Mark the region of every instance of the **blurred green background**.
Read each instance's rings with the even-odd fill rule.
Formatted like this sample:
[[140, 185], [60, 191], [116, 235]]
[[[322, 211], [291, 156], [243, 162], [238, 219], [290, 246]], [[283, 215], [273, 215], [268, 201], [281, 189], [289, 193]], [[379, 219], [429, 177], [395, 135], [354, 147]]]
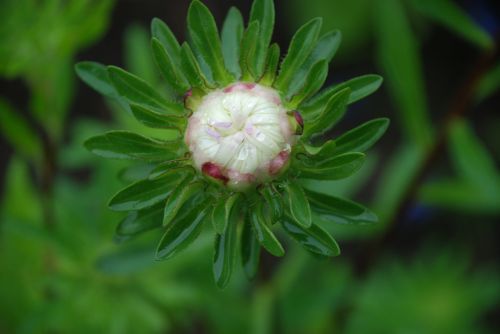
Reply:
[[[127, 129], [155, 135], [154, 131], [140, 125], [121, 109], [77, 80], [73, 66], [80, 59], [120, 65], [160, 87], [162, 83], [150, 56], [148, 24], [154, 16], [165, 20], [180, 40], [184, 40], [185, 18], [189, 1], [144, 0], [1, 0], [0, 11], [0, 333], [409, 333], [500, 333], [500, 59], [498, 55], [500, 24], [499, 4], [494, 0], [297, 0], [277, 1], [277, 23], [274, 38], [285, 49], [294, 31], [312, 17], [323, 16], [325, 30], [339, 28], [344, 40], [327, 81], [333, 84], [361, 74], [379, 73], [386, 79], [380, 92], [350, 108], [342, 124], [330, 133], [332, 137], [374, 117], [391, 117], [390, 131], [370, 154], [371, 159], [351, 180], [308, 183], [318, 191], [349, 196], [363, 202], [377, 213], [381, 220], [375, 227], [326, 226], [341, 244], [343, 255], [328, 261], [312, 258], [296, 245], [288, 242], [286, 258], [278, 259], [263, 253], [258, 277], [249, 283], [240, 271], [225, 290], [217, 290], [211, 276], [211, 233], [206, 233], [183, 255], [162, 263], [153, 261], [155, 231], [130, 240], [114, 237], [115, 226], [123, 217], [106, 209], [107, 199], [122, 186], [142, 173], [121, 162], [106, 161], [93, 156], [82, 147], [83, 139], [110, 129]], [[220, 24], [231, 4], [248, 14], [251, 0], [205, 1]]]

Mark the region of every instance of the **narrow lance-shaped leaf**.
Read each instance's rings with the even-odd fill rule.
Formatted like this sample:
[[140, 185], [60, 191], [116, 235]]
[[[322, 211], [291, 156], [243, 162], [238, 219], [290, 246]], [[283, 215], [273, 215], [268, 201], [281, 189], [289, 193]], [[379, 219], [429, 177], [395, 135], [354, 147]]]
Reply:
[[261, 193], [269, 209], [269, 214], [272, 224], [282, 217], [284, 211], [283, 206], [283, 200], [280, 193], [276, 191], [270, 186], [266, 186], [262, 188]]
[[177, 158], [182, 152], [180, 141], [174, 141], [164, 142], [147, 138], [137, 134], [125, 131], [112, 131], [102, 135], [93, 137], [87, 140], [84, 144], [88, 150], [95, 154], [106, 158], [117, 159], [141, 160], [154, 161], [163, 161]]
[[133, 211], [129, 212], [127, 216], [120, 222], [116, 229], [115, 234], [115, 239], [119, 242], [125, 241], [138, 234], [157, 228], [161, 227], [161, 223], [163, 212], [163, 203], [158, 204], [140, 211]]
[[295, 182], [290, 182], [286, 184], [284, 189], [287, 206], [289, 210], [291, 217], [300, 225], [306, 228], [310, 227], [312, 223], [311, 211], [310, 207], [309, 202], [302, 187]]
[[152, 37], [158, 40], [164, 48], [172, 61], [172, 62], [178, 66], [180, 62], [180, 46], [177, 40], [172, 32], [168, 26], [160, 19], [154, 18], [151, 24], [151, 29]]
[[235, 193], [227, 198], [221, 198], [214, 207], [211, 215], [213, 225], [216, 232], [220, 234], [226, 229], [227, 224], [229, 224], [234, 215], [235, 211], [237, 211], [239, 207], [239, 203], [242, 199], [241, 193]]
[[253, 279], [257, 273], [260, 257], [260, 245], [252, 229], [249, 221], [245, 222], [241, 236], [241, 256], [242, 264], [244, 271], [246, 275], [249, 279]]
[[211, 84], [202, 72], [200, 67], [190, 47], [187, 43], [183, 43], [181, 47], [181, 60], [180, 64], [182, 69], [185, 76], [192, 88], [199, 88], [203, 90], [207, 91]]
[[187, 23], [188, 21], [188, 33], [192, 43], [193, 48], [203, 59], [209, 67], [214, 78], [219, 84], [227, 84], [231, 81], [225, 68], [220, 39], [216, 24], [214, 19], [208, 8], [198, 0], [193, 0], [188, 10]]
[[319, 17], [310, 21], [301, 27], [293, 37], [288, 50], [287, 55], [281, 64], [279, 75], [275, 83], [275, 87], [282, 91], [286, 95], [288, 95], [291, 82], [296, 72], [302, 65], [313, 49], [318, 38], [319, 33], [321, 29], [322, 21]]
[[158, 67], [164, 78], [172, 89], [176, 94], [181, 96], [187, 92], [189, 88], [189, 84], [183, 73], [181, 71], [178, 64], [174, 62], [172, 57], [168, 54], [166, 50], [159, 41], [157, 38], [153, 38], [151, 42], [153, 56]]
[[239, 218], [238, 214], [233, 214], [225, 229], [222, 234], [216, 234], [213, 263], [213, 272], [216, 283], [219, 288], [224, 288], [229, 282], [233, 269], [237, 252], [236, 244], [237, 245], [236, 237], [238, 218]]
[[245, 81], [255, 80], [257, 79], [255, 70], [253, 66], [256, 64], [252, 62], [258, 42], [258, 34], [260, 26], [258, 21], [252, 21], [249, 25], [243, 36], [241, 47], [240, 64], [242, 72], [242, 79]]
[[330, 62], [336, 53], [341, 43], [341, 34], [339, 30], [334, 30], [320, 37], [315, 47], [304, 63], [297, 71], [293, 78], [292, 83], [289, 89], [289, 94], [294, 96], [304, 84], [305, 79], [308, 73], [310, 73], [312, 67], [320, 61], [325, 60], [327, 64]]
[[179, 178], [181, 178], [190, 170], [174, 170], [156, 179], [152, 180], [147, 179], [136, 182], [118, 192], [110, 201], [108, 205], [112, 210], [119, 211], [124, 211], [139, 210], [150, 207], [166, 199], [179, 182]]
[[203, 201], [196, 206], [187, 208], [186, 214], [180, 217], [167, 226], [166, 230], [157, 248], [156, 258], [160, 260], [165, 260], [173, 257], [186, 248], [192, 243], [194, 242], [201, 232], [203, 225], [202, 224], [207, 213], [207, 205], [206, 201]]
[[336, 180], [345, 178], [357, 172], [362, 166], [365, 160], [365, 154], [357, 152], [352, 152], [336, 156], [321, 162], [316, 162], [312, 164], [308, 164], [310, 160], [298, 161], [296, 166], [300, 171], [300, 177], [321, 180]]
[[274, 43], [270, 47], [267, 54], [266, 65], [266, 69], [264, 74], [261, 79], [260, 83], [264, 85], [272, 86], [276, 77], [277, 68], [279, 63], [280, 57], [280, 49], [278, 44]]
[[260, 244], [270, 253], [275, 256], [282, 257], [285, 253], [285, 252], [281, 244], [275, 236], [266, 222], [263, 215], [263, 207], [262, 202], [258, 202], [256, 206], [249, 215], [250, 222], [256, 237]]
[[386, 131], [389, 125], [389, 119], [385, 118], [379, 118], [367, 122], [343, 134], [335, 140], [336, 146], [335, 154], [337, 155], [353, 151], [358, 152], [364, 152], [377, 142]]
[[241, 76], [241, 70], [239, 62], [240, 56], [240, 49], [241, 41], [243, 36], [244, 28], [243, 18], [239, 10], [235, 7], [231, 7], [224, 22], [221, 34], [222, 49], [225, 65], [228, 71], [238, 80]]
[[108, 75], [107, 67], [101, 64], [94, 62], [89, 61], [85, 61], [77, 64], [75, 68], [77, 75], [88, 85], [98, 92], [105, 96], [118, 99], [119, 95], [111, 82]]
[[182, 114], [184, 110], [182, 105], [168, 101], [149, 85], [145, 81], [122, 69], [114, 66], [109, 66], [108, 69], [109, 76], [114, 86], [120, 95], [124, 97], [129, 103], [141, 105], [145, 107], [164, 111], [167, 113], [177, 113]]
[[187, 119], [185, 116], [177, 114], [165, 114], [153, 111], [153, 108], [145, 108], [140, 105], [130, 104], [133, 116], [140, 122], [149, 127], [156, 128], [173, 129], [177, 129], [180, 131], [185, 128], [187, 123]]
[[203, 190], [203, 184], [200, 182], [195, 182], [191, 183], [193, 179], [193, 175], [188, 175], [171, 194], [168, 198], [164, 210], [163, 221], [163, 225], [165, 226], [171, 223], [174, 219], [183, 205], [192, 197], [198, 194]]
[[[141, 77], [145, 81], [152, 84], [156, 83], [158, 81], [158, 77], [155, 65], [149, 49], [150, 45], [150, 41], [149, 32], [141, 26], [136, 24], [133, 24], [126, 28], [125, 35], [125, 46], [124, 57], [125, 67], [129, 71]], [[167, 92], [169, 97], [173, 96], [170, 88]]]
[[321, 60], [312, 67], [310, 71], [307, 75], [305, 79], [303, 87], [291, 98], [290, 104], [290, 109], [294, 109], [298, 107], [302, 102], [302, 101], [306, 100], [317, 92], [321, 88], [325, 81], [327, 77], [328, 73], [328, 64], [326, 60]]
[[274, 26], [275, 18], [275, 9], [273, 0], [254, 0], [251, 10], [249, 22], [258, 21], [259, 23], [259, 30], [257, 42], [257, 47], [252, 58], [254, 78], [259, 78], [263, 75], [265, 68], [267, 54], [270, 42], [271, 42]]
[[314, 224], [309, 228], [305, 228], [296, 223], [291, 217], [287, 217], [280, 221], [285, 231], [308, 251], [314, 254], [331, 257], [332, 256], [336, 256], [340, 254], [339, 246], [329, 233], [319, 226]]

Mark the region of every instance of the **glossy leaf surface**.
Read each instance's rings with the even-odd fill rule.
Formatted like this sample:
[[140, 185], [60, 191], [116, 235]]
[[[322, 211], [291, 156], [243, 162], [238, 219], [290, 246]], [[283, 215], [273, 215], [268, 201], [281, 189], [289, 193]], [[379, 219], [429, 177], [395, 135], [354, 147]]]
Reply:
[[357, 152], [365, 152], [380, 139], [387, 129], [389, 125], [389, 119], [385, 118], [379, 118], [367, 122], [343, 134], [336, 139], [335, 138], [336, 147], [335, 154], [341, 154], [354, 151]]
[[290, 182], [285, 185], [284, 189], [287, 206], [290, 212], [290, 216], [294, 219], [296, 223], [306, 228], [310, 227], [312, 223], [311, 211], [308, 199], [302, 187], [295, 182]]

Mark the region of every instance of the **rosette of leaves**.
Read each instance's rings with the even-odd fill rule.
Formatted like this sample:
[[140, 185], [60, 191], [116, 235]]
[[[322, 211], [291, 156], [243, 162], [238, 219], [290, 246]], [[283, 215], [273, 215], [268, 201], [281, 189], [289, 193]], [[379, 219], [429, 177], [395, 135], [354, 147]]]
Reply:
[[[375, 119], [359, 126], [336, 138], [324, 141], [322, 137], [340, 121], [349, 105], [371, 94], [380, 86], [382, 79], [376, 75], [361, 76], [318, 92], [327, 78], [329, 63], [338, 49], [341, 38], [340, 32], [332, 31], [320, 36], [322, 20], [318, 18], [306, 23], [294, 36], [284, 57], [276, 43], [271, 43], [275, 16], [274, 3], [270, 0], [254, 0], [247, 26], [237, 8], [230, 9], [220, 32], [208, 8], [199, 1], [194, 0], [189, 7], [187, 21], [188, 41], [180, 44], [165, 23], [158, 19], [152, 20], [152, 54], [165, 81], [164, 89], [159, 91], [140, 78], [120, 68], [91, 62], [78, 63], [76, 70], [80, 78], [100, 93], [117, 101], [140, 122], [150, 127], [177, 131], [177, 138], [148, 138], [132, 132], [112, 131], [89, 139], [84, 145], [93, 153], [108, 158], [134, 160], [149, 164], [148, 175], [117, 193], [109, 203], [110, 209], [129, 213], [118, 225], [116, 234], [121, 238], [127, 238], [151, 229], [162, 229], [163, 235], [157, 249], [157, 259], [169, 259], [195, 241], [206, 223], [211, 224], [215, 233], [213, 271], [217, 286], [224, 287], [228, 282], [239, 253], [244, 270], [250, 278], [256, 275], [261, 248], [276, 256], [284, 256], [285, 250], [273, 231], [279, 227], [308, 251], [320, 257], [336, 256], [340, 253], [338, 245], [331, 235], [315, 222], [316, 216], [327, 222], [361, 224], [376, 222], [377, 218], [370, 210], [355, 202], [314, 192], [301, 186], [300, 179], [335, 180], [345, 178], [359, 170], [365, 159], [364, 152], [380, 138], [388, 126], [388, 119]], [[279, 172], [249, 184], [244, 190], [227, 186], [227, 178], [222, 171], [210, 165], [197, 166], [185, 138], [189, 121], [206, 95], [242, 84], [246, 87], [258, 86], [270, 89], [278, 95], [280, 108], [287, 111], [293, 134], [293, 143]]]

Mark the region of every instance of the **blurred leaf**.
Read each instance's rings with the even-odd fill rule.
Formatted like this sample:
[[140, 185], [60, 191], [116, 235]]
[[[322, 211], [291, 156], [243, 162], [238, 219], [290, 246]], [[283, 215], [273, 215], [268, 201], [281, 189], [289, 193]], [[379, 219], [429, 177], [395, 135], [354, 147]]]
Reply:
[[232, 75], [238, 80], [241, 75], [241, 69], [239, 64], [240, 54], [240, 49], [241, 41], [243, 36], [244, 28], [243, 18], [241, 13], [236, 7], [231, 7], [224, 22], [221, 33], [222, 51], [224, 58], [225, 66]]
[[153, 253], [149, 247], [144, 248], [139, 248], [125, 249], [102, 256], [97, 260], [96, 265], [97, 269], [106, 274], [125, 275], [146, 269], [154, 264]]
[[389, 90], [397, 106], [404, 134], [408, 139], [422, 147], [427, 147], [432, 139], [432, 124], [428, 115], [423, 73], [419, 52], [418, 43], [413, 34], [401, 1], [397, 0], [382, 0], [377, 2], [376, 15], [376, 36], [378, 40], [378, 56], [380, 64], [384, 71]]
[[185, 170], [174, 170], [153, 180], [141, 180], [132, 184], [121, 190], [111, 198], [108, 205], [111, 210], [118, 211], [127, 211], [144, 209], [152, 206], [166, 199], [174, 189], [175, 187], [179, 185], [179, 181], [186, 172]]
[[481, 80], [475, 93], [476, 102], [479, 102], [488, 98], [500, 90], [500, 64], [498, 64], [490, 70]]
[[442, 25], [471, 42], [484, 49], [489, 49], [493, 47], [494, 43], [492, 39], [485, 30], [470, 17], [466, 11], [461, 8], [458, 4], [451, 0], [412, 0], [411, 3], [420, 13]]
[[285, 254], [283, 247], [276, 237], [273, 233], [270, 227], [266, 222], [263, 213], [263, 205], [260, 201], [251, 212], [249, 215], [249, 219], [254, 232], [255, 236], [260, 244], [270, 253], [275, 256], [280, 257]]
[[255, 0], [252, 5], [249, 22], [258, 21], [259, 25], [258, 35], [256, 48], [252, 60], [254, 78], [261, 78], [264, 73], [265, 69], [267, 55], [273, 32], [275, 20], [275, 15], [274, 0]]
[[322, 19], [316, 18], [303, 25], [295, 34], [292, 39], [286, 55], [280, 66], [280, 71], [275, 83], [275, 87], [286, 95], [288, 95], [295, 74], [301, 67], [307, 59], [316, 44], [322, 25]]
[[352, 152], [339, 155], [321, 162], [314, 161], [310, 163], [305, 160], [301, 163], [297, 163], [297, 167], [300, 171], [300, 178], [308, 178], [320, 180], [335, 180], [345, 178], [353, 174], [359, 170], [363, 164], [366, 156], [362, 153], [356, 152]]
[[37, 133], [18, 111], [5, 100], [0, 97], [0, 129], [3, 135], [9, 142], [17, 153], [37, 162], [41, 157], [43, 148], [40, 140], [37, 136]]
[[379, 118], [367, 122], [343, 134], [336, 139], [335, 140], [336, 145], [335, 154], [341, 154], [354, 151], [357, 152], [364, 152], [367, 150], [380, 139], [387, 129], [389, 125], [389, 119], [385, 118]]
[[222, 234], [216, 234], [215, 239], [213, 266], [213, 272], [216, 284], [220, 288], [224, 288], [228, 283], [231, 277], [237, 253], [237, 249], [236, 247], [237, 243], [236, 236], [238, 219], [236, 217], [228, 222], [225, 229]]
[[140, 26], [134, 24], [126, 28], [125, 35], [125, 60], [126, 68], [131, 72], [144, 79], [144, 81], [151, 83], [157, 83], [159, 78], [151, 54], [149, 47], [150, 47], [150, 38], [147, 30]]
[[143, 124], [147, 126], [152, 128], [169, 129], [174, 129], [178, 130], [185, 129], [187, 124], [187, 118], [182, 115], [178, 114], [168, 114], [160, 113], [155, 111], [150, 108], [145, 108], [141, 105], [135, 104], [130, 104], [131, 109], [132, 113], [137, 120]]
[[220, 198], [219, 200], [213, 208], [211, 215], [212, 223], [215, 230], [218, 234], [222, 234], [226, 229], [228, 224], [233, 223], [237, 223], [234, 220], [238, 210], [239, 210], [239, 206], [242, 199], [241, 193], [236, 192], [227, 198]]
[[103, 135], [93, 137], [87, 140], [84, 144], [88, 150], [95, 154], [106, 158], [115, 159], [121, 159], [159, 161], [169, 160], [177, 158], [179, 154], [179, 141], [160, 141], [147, 138], [137, 134], [125, 131], [110, 131]]
[[164, 203], [160, 203], [158, 204], [140, 211], [130, 211], [127, 215], [118, 225], [115, 232], [117, 241], [122, 241], [127, 239], [132, 236], [145, 232], [152, 229], [158, 228], [162, 226], [162, 221]]
[[310, 228], [304, 228], [294, 222], [290, 217], [286, 217], [281, 223], [285, 231], [308, 251], [323, 256], [336, 256], [340, 254], [339, 246], [329, 233], [317, 225], [313, 224]]
[[260, 257], [260, 245], [252, 229], [251, 225], [249, 221], [244, 223], [241, 239], [241, 256], [243, 268], [246, 274], [249, 279], [253, 279], [257, 274]]
[[87, 61], [79, 62], [75, 67], [76, 72], [79, 77], [83, 81], [88, 85], [101, 94], [108, 97], [115, 98], [119, 97], [118, 93], [112, 84], [108, 76], [107, 67], [101, 64], [95, 62]]
[[308, 199], [303, 189], [295, 182], [288, 182], [284, 188], [285, 196], [290, 215], [294, 220], [298, 224], [305, 228], [309, 228], [312, 224], [311, 211], [309, 204]]
[[153, 38], [151, 42], [153, 56], [159, 69], [163, 76], [166, 81], [176, 95], [181, 96], [186, 93], [189, 89], [189, 85], [184, 75], [181, 71], [179, 65], [175, 62], [170, 54], [168, 54], [166, 50], [158, 39]]
[[229, 83], [230, 79], [224, 65], [224, 59], [222, 53], [221, 43], [215, 20], [207, 7], [197, 0], [191, 2], [188, 12], [187, 21], [189, 37], [196, 55], [201, 57], [198, 61], [202, 60], [207, 64], [214, 79], [219, 83], [224, 85]]

